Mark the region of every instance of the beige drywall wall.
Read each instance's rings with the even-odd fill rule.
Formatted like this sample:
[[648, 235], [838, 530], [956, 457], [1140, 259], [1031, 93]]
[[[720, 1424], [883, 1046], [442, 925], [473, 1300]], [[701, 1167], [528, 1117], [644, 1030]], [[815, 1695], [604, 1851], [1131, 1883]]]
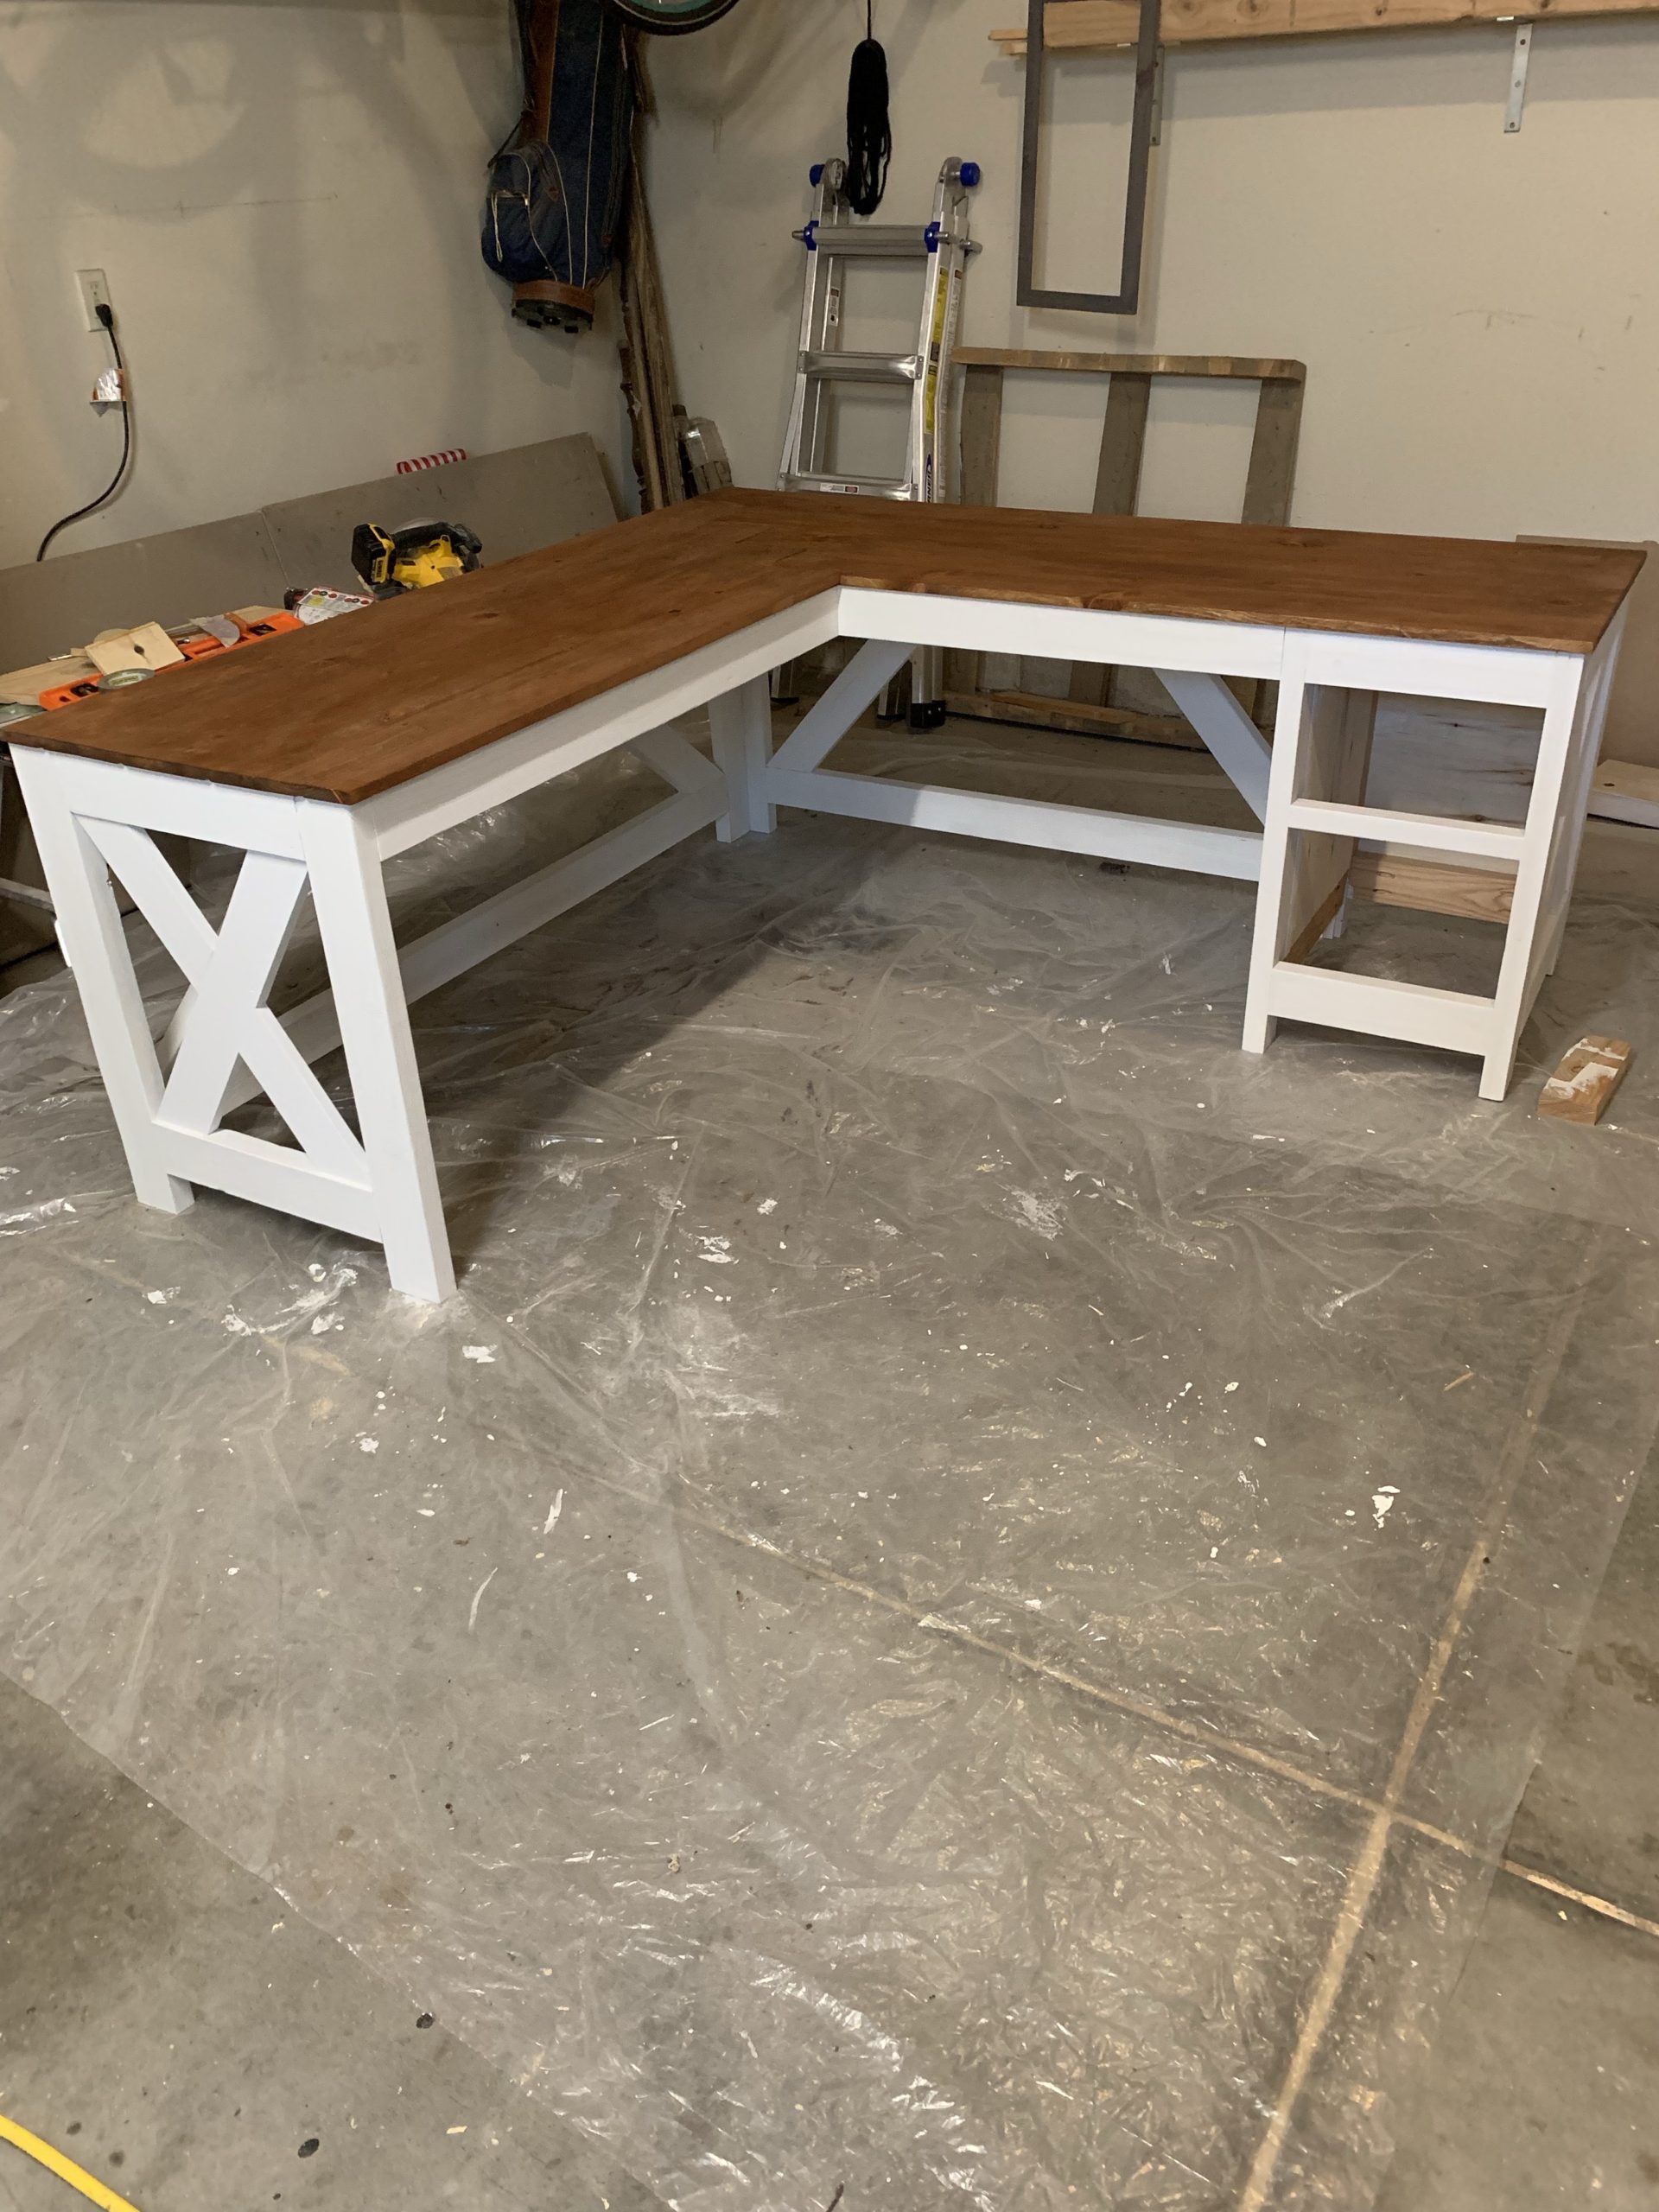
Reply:
[[60, 551], [133, 538], [391, 472], [399, 459], [454, 445], [485, 453], [586, 429], [617, 463], [623, 454], [613, 341], [601, 328], [579, 340], [514, 327], [476, 245], [486, 164], [518, 106], [507, 0], [325, 0], [283, 7], [248, 0], [29, 0], [5, 10], [0, 88], [0, 565], [29, 559], [48, 523], [103, 487], [119, 453], [118, 420], [95, 418], [87, 395], [108, 358], [105, 339], [85, 330], [72, 272], [90, 265], [106, 270], [134, 379], [137, 465], [120, 501], [57, 541]]
[[[876, 0], [876, 27], [890, 57], [896, 148], [884, 219], [924, 211], [941, 157], [952, 151], [982, 163], [963, 337], [978, 344], [1294, 355], [1310, 372], [1294, 518], [1328, 525], [1492, 535], [1652, 536], [1659, 474], [1659, 275], [1653, 239], [1659, 192], [1659, 20], [1539, 26], [1522, 130], [1503, 131], [1512, 33], [1504, 28], [1249, 43], [1170, 53], [1152, 200], [1144, 311], [1135, 320], [1020, 309], [1014, 305], [1014, 232], [1023, 64], [1001, 59], [985, 34], [1024, 15], [1024, 0]], [[863, 26], [864, 0], [743, 0], [724, 24], [696, 38], [657, 43], [651, 175], [681, 375], [690, 404], [719, 421], [741, 481], [769, 482], [776, 466], [797, 326], [800, 254], [788, 233], [805, 218], [809, 160], [843, 149], [847, 58]], [[1119, 212], [1126, 71], [1122, 61], [1075, 58], [1054, 65], [1046, 283], [1103, 287]], [[1142, 503], [1151, 511], [1226, 516], [1242, 494], [1250, 397], [1243, 389], [1183, 386], [1156, 399]], [[1038, 505], [1087, 505], [1102, 391], [1009, 382], [1002, 497]]]

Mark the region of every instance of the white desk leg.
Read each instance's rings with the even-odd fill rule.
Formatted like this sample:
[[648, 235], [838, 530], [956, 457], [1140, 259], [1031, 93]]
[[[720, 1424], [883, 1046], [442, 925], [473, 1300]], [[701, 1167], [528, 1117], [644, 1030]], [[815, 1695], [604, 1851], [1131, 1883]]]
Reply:
[[1303, 798], [1357, 804], [1364, 802], [1376, 707], [1375, 692], [1306, 683], [1305, 652], [1287, 643], [1264, 821], [1262, 867], [1253, 940], [1243, 1048], [1259, 1053], [1270, 1043], [1276, 1025], [1268, 1012], [1273, 971], [1281, 961], [1299, 961], [1319, 938], [1342, 934], [1354, 838], [1287, 830], [1291, 803]]
[[[1379, 697], [1375, 691], [1350, 689], [1340, 691], [1331, 704], [1336, 724], [1325, 772], [1329, 788], [1324, 796], [1355, 804], [1363, 804], [1367, 794]], [[1324, 853], [1323, 873], [1315, 873], [1322, 897], [1333, 887], [1337, 904], [1320, 933], [1326, 940], [1338, 940], [1344, 933], [1351, 894], [1349, 879], [1359, 841], [1352, 838], [1315, 839], [1309, 842]]]
[[1623, 608], [1587, 665], [1580, 709], [1580, 725], [1574, 740], [1574, 758], [1563, 795], [1564, 819], [1551, 879], [1545, 891], [1544, 912], [1549, 946], [1543, 964], [1544, 974], [1554, 973], [1565, 931], [1618, 657], [1626, 613]]
[[454, 1294], [454, 1280], [398, 960], [378, 852], [367, 827], [350, 808], [304, 800], [297, 805], [302, 842], [391, 1284], [413, 1298], [437, 1304]]
[[165, 1086], [107, 866], [77, 820], [61, 786], [63, 773], [58, 755], [17, 747], [13, 756], [55, 910], [60, 943], [74, 976], [87, 1026], [138, 1198], [143, 1204], [176, 1215], [194, 1200], [191, 1184], [167, 1173], [155, 1123]]
[[1311, 702], [1305, 677], [1306, 650], [1300, 637], [1287, 636], [1281, 676], [1263, 823], [1262, 864], [1255, 915], [1242, 1045], [1246, 1052], [1262, 1054], [1273, 1039], [1277, 1022], [1268, 1013], [1268, 979], [1288, 939], [1282, 918], [1289, 849], [1287, 815], [1295, 795], [1305, 721]]
[[1563, 819], [1564, 794], [1577, 789], [1580, 749], [1589, 738], [1598, 690], [1584, 660], [1565, 658], [1555, 693], [1546, 708], [1493, 1009], [1491, 1046], [1483, 1064], [1478, 1095], [1486, 1099], [1503, 1099], [1509, 1087], [1516, 1050], [1541, 977], [1542, 962], [1535, 960], [1541, 925], [1548, 931], [1556, 918], [1544, 915], [1545, 893], [1554, 887], [1563, 899], [1570, 895], [1570, 867], [1582, 828]]
[[731, 798], [730, 810], [715, 821], [717, 838], [730, 842], [751, 833], [769, 834], [776, 828], [775, 810], [767, 796], [766, 779], [772, 752], [772, 714], [769, 677], [756, 677], [710, 701], [709, 710], [715, 758], [727, 781]]

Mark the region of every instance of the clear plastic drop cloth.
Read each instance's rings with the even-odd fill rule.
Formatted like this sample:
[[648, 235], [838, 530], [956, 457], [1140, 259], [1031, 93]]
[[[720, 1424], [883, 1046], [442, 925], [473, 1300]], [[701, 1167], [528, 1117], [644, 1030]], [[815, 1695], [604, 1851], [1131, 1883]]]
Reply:
[[[688, 844], [417, 1007], [417, 1039], [461, 1288], [438, 1311], [391, 1295], [378, 1251], [208, 1193], [176, 1219], [135, 1205], [69, 982], [50, 974], [0, 998], [0, 1663], [147, 1789], [625, 2164], [639, 2199], [693, 2212], [1363, 2205], [1386, 2169], [1395, 2100], [1428, 2043], [1658, 1417], [1654, 1093], [1637, 1072], [1597, 1131], [1536, 1120], [1537, 1067], [1586, 1027], [1652, 1041], [1659, 931], [1618, 853], [1599, 846], [1510, 1099], [1479, 1103], [1471, 1061], [1291, 1028], [1261, 1060], [1239, 1052], [1249, 887], [791, 815], [773, 838]], [[643, 783], [607, 769], [400, 864], [394, 903], [416, 925], [640, 802]], [[1202, 761], [1033, 736], [1017, 750], [1023, 790], [1214, 817], [1227, 799]], [[1322, 953], [1456, 986], [1479, 928], [1375, 911]], [[979, 738], [851, 740], [867, 767], [925, 753], [932, 779], [990, 779]], [[158, 1024], [177, 980], [135, 923]]]

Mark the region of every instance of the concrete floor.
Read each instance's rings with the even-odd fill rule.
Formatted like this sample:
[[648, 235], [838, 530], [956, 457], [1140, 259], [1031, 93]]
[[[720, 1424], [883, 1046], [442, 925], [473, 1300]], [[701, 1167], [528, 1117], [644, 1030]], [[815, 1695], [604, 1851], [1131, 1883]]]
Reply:
[[[1389, 2212], [1659, 2204], [1659, 1383], [1652, 1363], [1659, 925], [1643, 842], [1602, 839], [1512, 1100], [1481, 1108], [1467, 1068], [1433, 1055], [1291, 1033], [1259, 1065], [1236, 1052], [1244, 892], [801, 822], [765, 848], [683, 851], [423, 1010], [422, 1055], [465, 1281], [456, 1309], [418, 1323], [376, 1288], [374, 1255], [220, 1201], [165, 1224], [133, 1210], [60, 985], [44, 976], [0, 1004], [5, 1552], [0, 1567], [0, 2103], [151, 2212], [260, 2204], [758, 2208], [1169, 2208], [1382, 2206]], [[1585, 1027], [1631, 1034], [1643, 1057], [1601, 1131], [1542, 1130], [1529, 1113], [1540, 1069]], [[1028, 746], [1056, 797], [1164, 783], [1170, 810], [1216, 804], [1198, 769]], [[67, 2202], [60, 2185], [0, 2147], [0, 2209]], [[1408, 920], [1400, 942], [1433, 980], [1459, 980], [1457, 932]]]
[[[276, 2202], [345, 2212], [392, 2212], [426, 2204], [640, 2212], [658, 2202], [422, 2012], [156, 1804], [22, 1690], [0, 1684], [0, 1862], [6, 1872], [0, 1900], [0, 2106], [149, 2212], [221, 2212]], [[0, 2205], [8, 2212], [65, 2212], [72, 2199], [62, 2183], [10, 2147], [0, 2145]]]
[[[414, 2203], [457, 2203], [483, 2212], [639, 2212], [661, 2202], [511, 2083], [352, 1956], [158, 1807], [22, 1690], [0, 1683], [0, 2103], [153, 2212], [218, 2212], [277, 2201], [320, 2212], [390, 2212]], [[1644, 2212], [1659, 2201], [1659, 1463], [1640, 1485], [1569, 1682], [1507, 1846], [1508, 1859], [1647, 1920], [1637, 1929], [1511, 1871], [1499, 1872], [1418, 2094], [1407, 2104], [1377, 2212], [1553, 2212], [1555, 2207]], [[63, 2212], [62, 2186], [10, 2152], [0, 2160], [3, 2212]]]
[[[162, 1809], [23, 1691], [0, 1682], [0, 2103], [150, 2212], [220, 2212], [279, 2201], [315, 2212], [399, 2212], [411, 2204], [458, 2203], [474, 2212], [643, 2212], [662, 2202], [561, 2122], [363, 1965]], [[1376, 2212], [1646, 2212], [1659, 2201], [1659, 1463], [1640, 1485], [1539, 1764], [1520, 1808], [1492, 1892], [1417, 2094], [1406, 2104]], [[2, 2212], [63, 2212], [69, 2200], [60, 2183], [0, 2145]], [[1563, 1892], [1590, 1893], [1648, 1923], [1635, 1928]], [[1535, 1886], [1523, 1866], [1562, 1887]]]
[[1633, 1499], [1623, 1534], [1512, 1831], [1464, 1974], [1434, 2037], [1431, 2062], [1396, 2130], [1398, 2147], [1377, 2212], [1544, 2212], [1544, 2208], [1604, 2207], [1642, 2212], [1659, 2203], [1659, 1463], [1650, 1463]]

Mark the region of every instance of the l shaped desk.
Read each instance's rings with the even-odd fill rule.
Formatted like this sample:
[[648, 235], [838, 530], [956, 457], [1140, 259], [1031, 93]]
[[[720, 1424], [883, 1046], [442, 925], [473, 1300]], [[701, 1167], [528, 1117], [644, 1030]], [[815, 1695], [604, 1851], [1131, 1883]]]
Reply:
[[[1563, 931], [1626, 594], [1643, 557], [1624, 550], [936, 506], [727, 490], [134, 689], [86, 700], [31, 725], [12, 749], [105, 1084], [141, 1201], [178, 1212], [203, 1185], [384, 1245], [392, 1285], [421, 1300], [445, 1299], [454, 1282], [408, 1014], [409, 1004], [709, 824], [724, 840], [771, 831], [779, 804], [1259, 882], [1243, 1043], [1260, 1052], [1281, 1015], [1478, 1055], [1483, 1096], [1503, 1096], [1519, 1035]], [[905, 783], [825, 768], [830, 751], [918, 645], [1144, 667], [1157, 672], [1263, 827], [1252, 832]], [[1490, 999], [1309, 965], [1303, 955], [1336, 918], [1358, 839], [1473, 856], [1513, 877], [1500, 978]], [[669, 791], [648, 810], [402, 948], [395, 943], [382, 873], [386, 860], [606, 753], [628, 747]], [[1521, 826], [1366, 807], [1371, 720], [1382, 691], [1537, 708], [1541, 752]], [[152, 1039], [111, 876], [117, 877], [188, 980], [165, 1035]], [[768, 672], [837, 637], [860, 641], [847, 665], [774, 752]], [[244, 855], [225, 917], [215, 930], [153, 841], [158, 832], [209, 841]], [[267, 999], [308, 886], [328, 969], [329, 988], [279, 1017]], [[224, 1127], [225, 1116], [262, 1091], [283, 1117], [291, 1147]], [[1271, 747], [1224, 679], [1271, 679], [1281, 687]], [[341, 1115], [311, 1064], [343, 1046], [358, 1126]], [[713, 761], [672, 725], [707, 705]]]

